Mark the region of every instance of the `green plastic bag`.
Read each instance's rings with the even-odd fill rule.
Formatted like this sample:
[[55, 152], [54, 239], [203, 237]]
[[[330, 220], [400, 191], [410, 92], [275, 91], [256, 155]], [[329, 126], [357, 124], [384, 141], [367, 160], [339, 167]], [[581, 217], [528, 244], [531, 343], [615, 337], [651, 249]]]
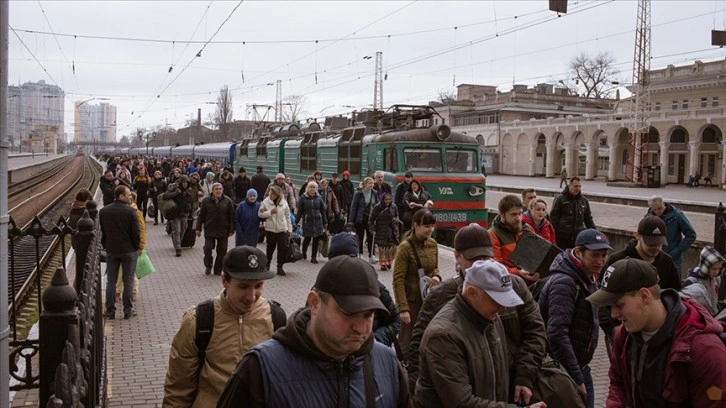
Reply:
[[146, 250], [144, 249], [139, 257], [138, 256], [135, 272], [137, 278], [141, 279], [155, 272], [155, 269], [148, 255]]

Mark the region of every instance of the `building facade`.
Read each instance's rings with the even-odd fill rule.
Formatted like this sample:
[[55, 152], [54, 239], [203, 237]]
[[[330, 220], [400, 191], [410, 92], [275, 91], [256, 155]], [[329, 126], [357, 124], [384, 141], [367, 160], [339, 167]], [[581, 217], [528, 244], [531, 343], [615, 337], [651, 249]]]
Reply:
[[[633, 154], [633, 146], [628, 129], [630, 117], [629, 100], [613, 101], [611, 112], [583, 111], [578, 107], [562, 105], [562, 109], [541, 112], [545, 117], [532, 116], [532, 109], [525, 109], [518, 118], [512, 120], [506, 106], [499, 110], [500, 118], [486, 118], [487, 111], [478, 107], [473, 111], [453, 115], [452, 123], [456, 130], [475, 135], [480, 141], [485, 162], [492, 167], [487, 170], [508, 174], [553, 177], [565, 168], [570, 176], [577, 175], [586, 179], [606, 177], [610, 180], [625, 180], [631, 177], [628, 167], [629, 159]], [[657, 172], [661, 183], [686, 183], [691, 175], [712, 176], [716, 182], [723, 182], [726, 175], [726, 144], [723, 140], [722, 131], [726, 125], [726, 115], [722, 103], [726, 95], [726, 60], [706, 62], [697, 61], [693, 64], [679, 67], [671, 66], [650, 72], [650, 105], [647, 113], [651, 128], [642, 146], [643, 158], [643, 172], [649, 169]]]
[[117, 110], [116, 106], [106, 103], [101, 103], [97, 105], [89, 104], [85, 102], [77, 101], [74, 104], [75, 131], [74, 134], [74, 143], [91, 142], [116, 143], [116, 130]]
[[[27, 150], [31, 144], [31, 135], [36, 131], [44, 133], [49, 132], [62, 136], [64, 129], [64, 103], [65, 95], [63, 90], [55, 85], [49, 85], [42, 80], [36, 83], [30, 82], [17, 86], [8, 86], [8, 137], [12, 153], [23, 149]], [[53, 141], [53, 145], [57, 145], [58, 141]]]

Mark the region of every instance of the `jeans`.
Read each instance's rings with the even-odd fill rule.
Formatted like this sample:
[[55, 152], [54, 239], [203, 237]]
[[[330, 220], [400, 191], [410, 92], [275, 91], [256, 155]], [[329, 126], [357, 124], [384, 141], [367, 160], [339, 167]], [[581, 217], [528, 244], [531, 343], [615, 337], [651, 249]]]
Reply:
[[587, 393], [587, 400], [586, 402], [587, 408], [594, 408], [595, 404], [594, 387], [593, 380], [590, 367], [585, 365], [581, 370], [583, 378]]
[[272, 262], [272, 258], [277, 247], [278, 252], [277, 257], [277, 266], [280, 267], [284, 264], [287, 256], [289, 239], [288, 232], [281, 232], [277, 233], [266, 231], [267, 246], [266, 247], [266, 253], [268, 261], [268, 267]]
[[172, 231], [172, 238], [173, 244], [175, 249], [181, 249], [181, 240], [187, 227], [187, 215], [183, 215], [168, 221], [171, 225]]
[[125, 313], [131, 313], [133, 306], [132, 298], [136, 263], [139, 254], [135, 251], [130, 253], [118, 254], [107, 254], [107, 265], [106, 272], [107, 276], [106, 291], [106, 312], [115, 313], [115, 300], [116, 284], [118, 277], [119, 269], [122, 268], [123, 274], [123, 291], [122, 300]]
[[211, 268], [213, 264], [213, 258], [212, 251], [216, 248], [216, 258], [214, 261], [214, 267], [213, 269], [215, 274], [221, 274], [223, 267], [223, 260], [228, 248], [228, 237], [217, 237], [205, 236], [205, 241], [203, 249], [204, 251], [204, 267]]

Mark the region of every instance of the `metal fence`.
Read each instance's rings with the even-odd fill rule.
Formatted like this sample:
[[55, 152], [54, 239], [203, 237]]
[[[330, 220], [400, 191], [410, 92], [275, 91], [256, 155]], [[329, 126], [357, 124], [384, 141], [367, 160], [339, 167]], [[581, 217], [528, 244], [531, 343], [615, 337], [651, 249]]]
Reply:
[[[60, 239], [63, 259], [66, 255], [65, 236], [73, 234], [76, 253], [75, 281], [71, 286], [65, 267], [56, 269], [50, 285], [38, 299], [39, 321], [39, 339], [17, 339], [17, 306], [11, 298], [12, 324], [12, 338], [10, 342], [10, 374], [19, 384], [10, 387], [11, 390], [38, 389], [40, 407], [106, 407], [106, 358], [102, 302], [100, 229], [97, 219], [96, 202], [88, 201], [86, 210], [78, 222], [76, 230], [71, 229], [63, 218], [50, 230], [43, 228], [39, 221], [25, 231], [18, 230], [12, 223], [9, 231], [11, 283], [14, 279], [15, 240], [30, 237], [35, 240], [37, 248], [42, 237], [55, 236]], [[25, 370], [22, 374], [15, 360], [24, 362]], [[40, 251], [36, 251], [36, 265], [41, 265]]]

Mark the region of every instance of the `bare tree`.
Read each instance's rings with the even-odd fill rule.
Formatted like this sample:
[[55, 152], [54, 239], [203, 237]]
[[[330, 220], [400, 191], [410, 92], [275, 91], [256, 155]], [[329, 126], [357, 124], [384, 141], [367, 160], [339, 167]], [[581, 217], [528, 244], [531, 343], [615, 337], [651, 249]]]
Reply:
[[283, 100], [281, 116], [282, 121], [288, 123], [292, 123], [296, 122], [307, 115], [305, 109], [309, 99], [303, 95], [291, 95], [284, 98]]
[[447, 91], [443, 90], [438, 90], [438, 98], [437, 102], [441, 103], [443, 105], [450, 105], [456, 102], [458, 100], [457, 99], [455, 91], [451, 90]]
[[601, 52], [594, 56], [588, 54], [583, 52], [570, 60], [568, 64], [568, 68], [574, 84], [562, 82], [571, 92], [576, 93], [589, 98], [597, 98], [610, 97], [614, 90], [613, 82], [619, 82], [616, 77], [619, 72], [614, 66], [615, 58], [608, 52]]
[[220, 90], [220, 93], [217, 99], [216, 110], [213, 116], [212, 121], [216, 127], [232, 122], [233, 116], [232, 95], [226, 83]]

